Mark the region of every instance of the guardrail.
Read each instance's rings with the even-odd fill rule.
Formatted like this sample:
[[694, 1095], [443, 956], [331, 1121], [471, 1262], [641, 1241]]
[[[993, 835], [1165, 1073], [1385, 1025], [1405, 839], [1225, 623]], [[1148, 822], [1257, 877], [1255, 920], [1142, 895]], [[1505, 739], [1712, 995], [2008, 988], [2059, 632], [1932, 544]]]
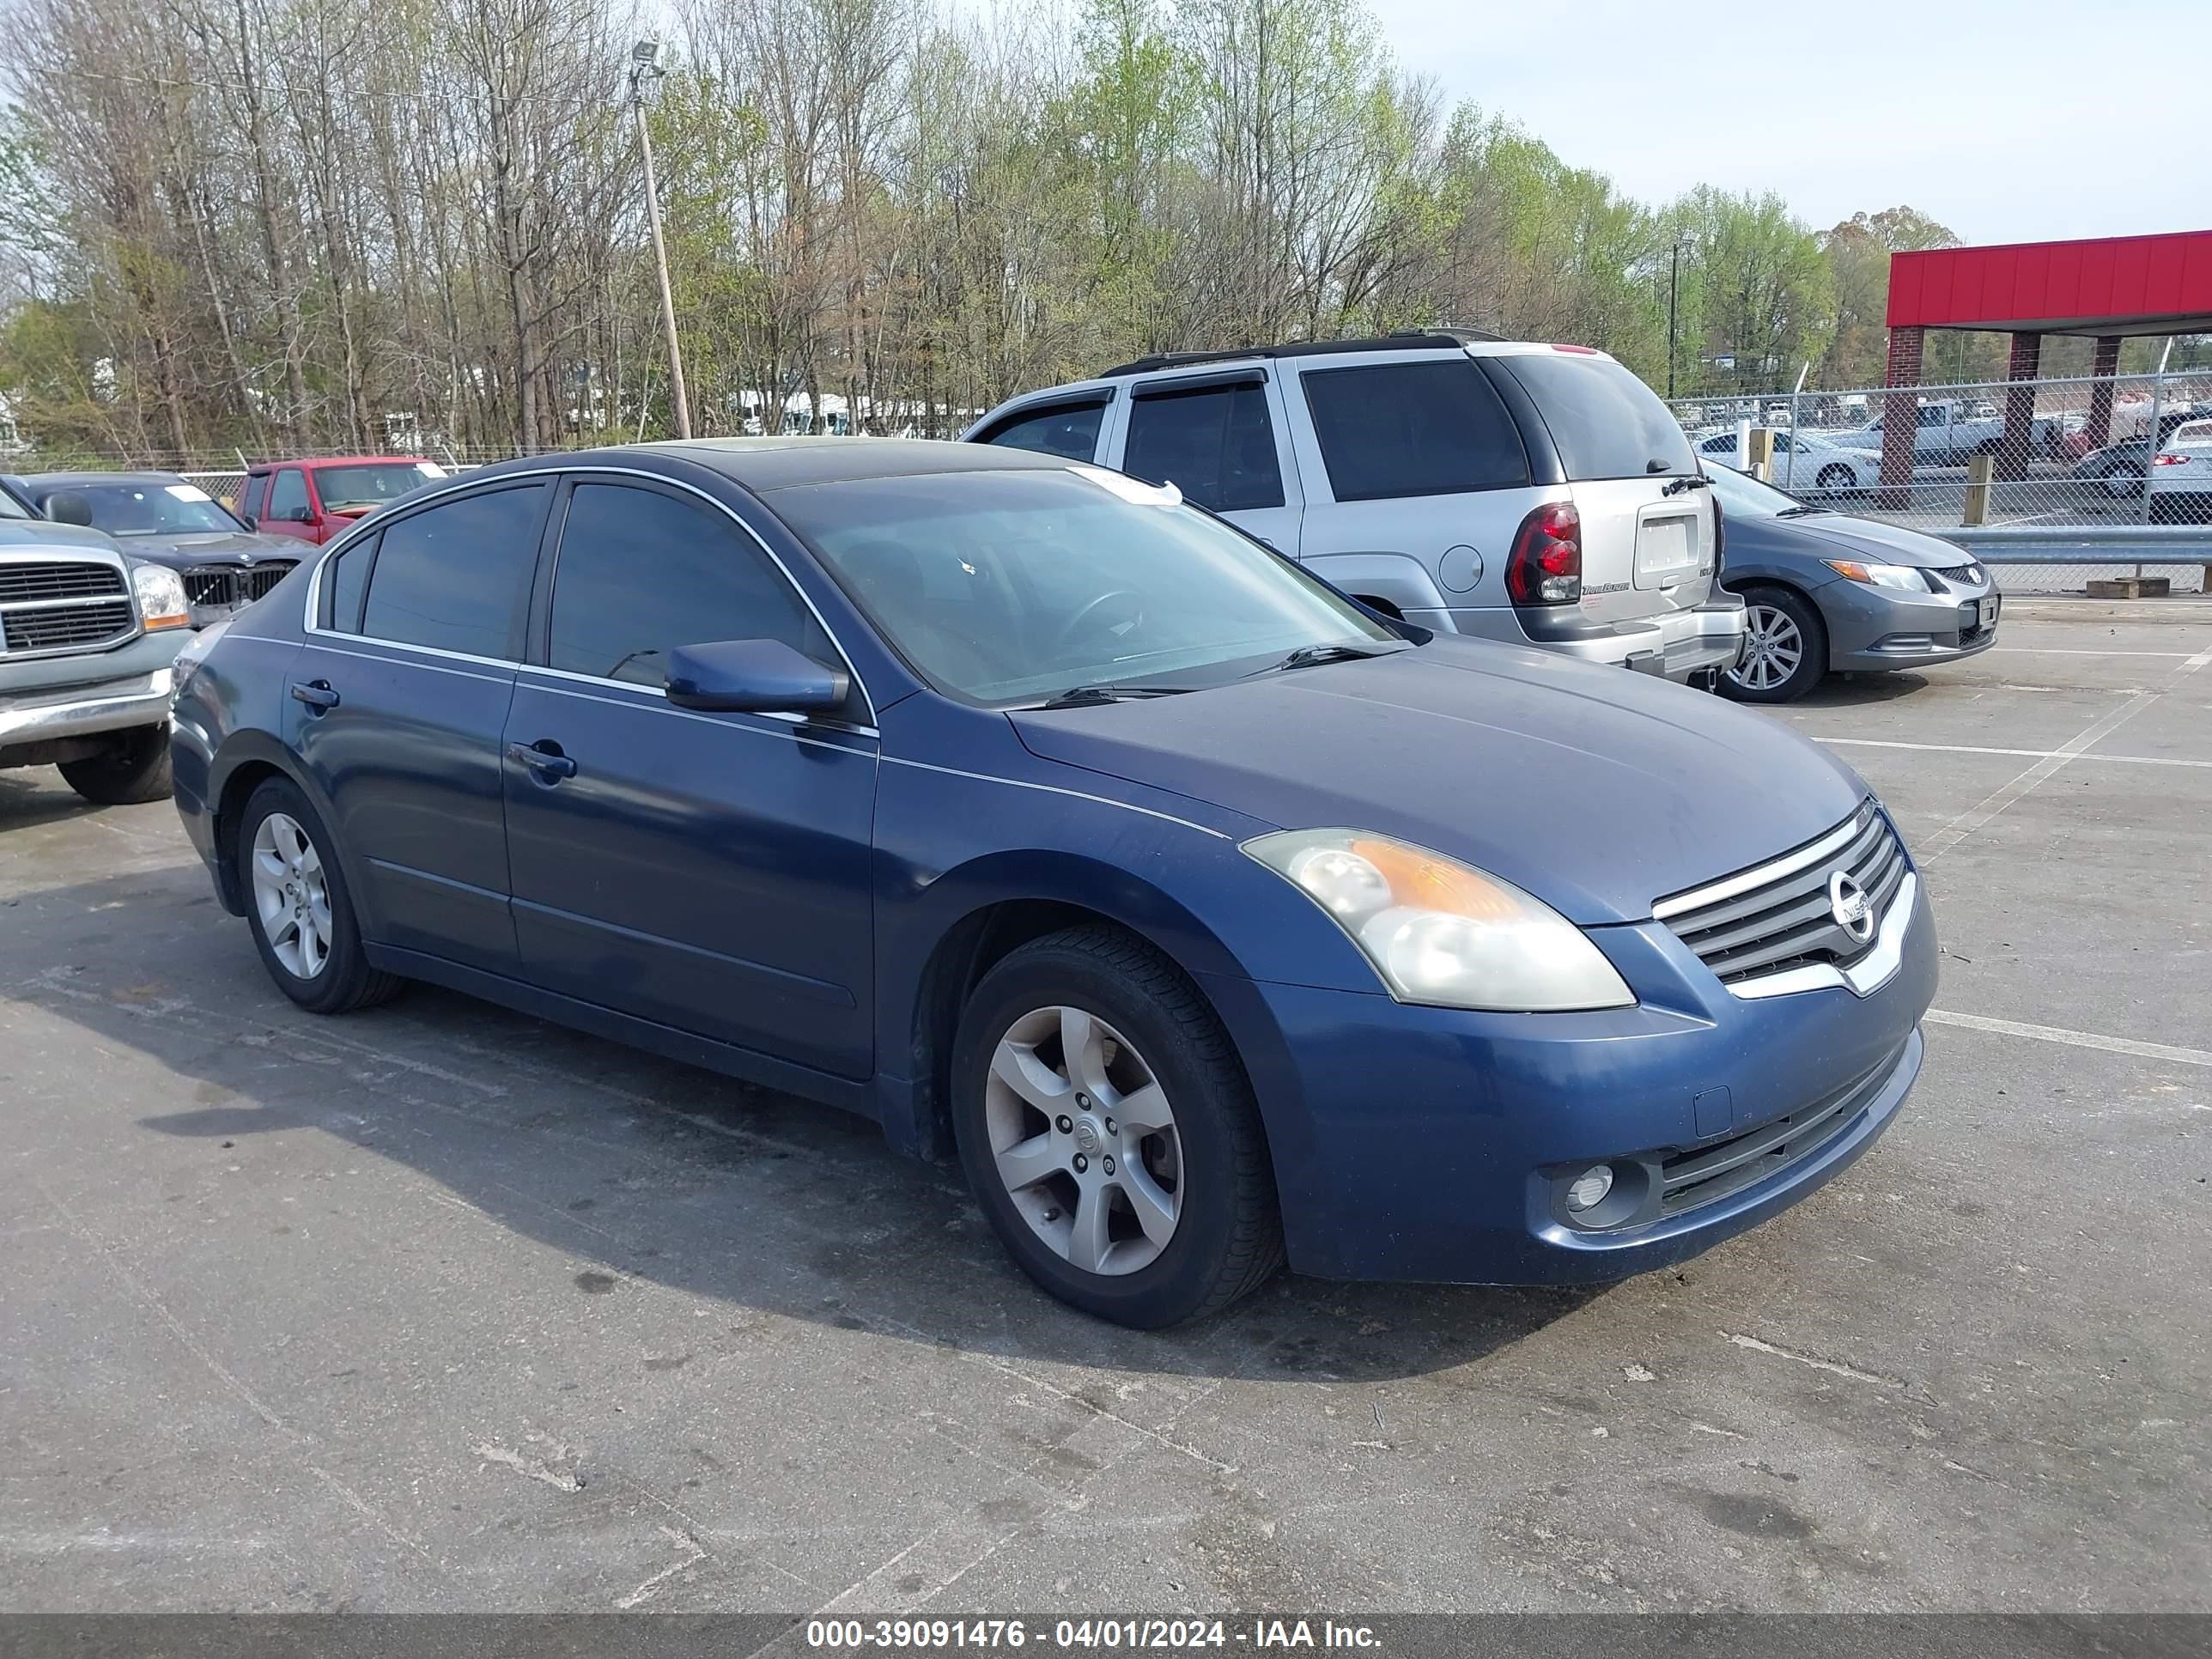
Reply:
[[2007, 525], [1933, 528], [1927, 532], [1972, 550], [1988, 563], [2089, 565], [2124, 564], [2212, 565], [2212, 526], [2108, 526]]

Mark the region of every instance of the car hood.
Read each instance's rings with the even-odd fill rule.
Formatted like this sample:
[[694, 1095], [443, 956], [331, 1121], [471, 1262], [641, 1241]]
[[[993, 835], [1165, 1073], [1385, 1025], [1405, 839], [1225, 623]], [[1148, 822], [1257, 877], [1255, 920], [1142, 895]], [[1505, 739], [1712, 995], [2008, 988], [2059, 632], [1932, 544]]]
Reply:
[[1291, 671], [1192, 694], [1010, 716], [1023, 743], [1039, 756], [1213, 804], [1280, 828], [1347, 827], [1382, 832], [1466, 860], [1523, 888], [1580, 924], [1648, 919], [1654, 900], [1775, 856], [1835, 826], [1864, 798], [1864, 785], [1846, 768], [1772, 719], [1655, 678], [1520, 647], [1441, 635], [1425, 647], [1382, 658]]
[[[1800, 532], [1840, 551], [1845, 556], [1866, 562], [1937, 568], [1958, 567], [1972, 562], [1974, 556], [1956, 544], [1923, 532], [1878, 520], [1840, 514], [1818, 514], [1801, 519], [1778, 519], [1765, 521], [1776, 528]], [[1731, 534], [1735, 532], [1739, 520], [1731, 522]]]
[[88, 547], [112, 552], [118, 550], [118, 543], [104, 532], [89, 527], [40, 520], [0, 520], [0, 550], [16, 550], [39, 548]]
[[240, 532], [158, 535], [136, 535], [120, 538], [120, 544], [133, 556], [175, 568], [196, 568], [210, 565], [240, 566], [278, 558], [297, 561], [303, 550], [301, 544], [289, 538]]

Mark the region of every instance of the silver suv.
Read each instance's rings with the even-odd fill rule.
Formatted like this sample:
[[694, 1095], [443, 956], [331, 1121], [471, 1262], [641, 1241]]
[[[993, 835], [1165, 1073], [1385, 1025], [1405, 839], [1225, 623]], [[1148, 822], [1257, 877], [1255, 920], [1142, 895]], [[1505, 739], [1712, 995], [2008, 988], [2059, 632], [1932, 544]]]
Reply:
[[1655, 394], [1610, 356], [1583, 347], [1507, 342], [1471, 331], [1447, 331], [1140, 359], [1092, 380], [1023, 395], [996, 408], [963, 437], [1098, 463], [1179, 490], [1376, 610], [1431, 629], [1528, 644], [1683, 679], [1709, 677], [1735, 661], [1744, 637], [1742, 602], [1717, 586], [1717, 516], [1686, 435]]

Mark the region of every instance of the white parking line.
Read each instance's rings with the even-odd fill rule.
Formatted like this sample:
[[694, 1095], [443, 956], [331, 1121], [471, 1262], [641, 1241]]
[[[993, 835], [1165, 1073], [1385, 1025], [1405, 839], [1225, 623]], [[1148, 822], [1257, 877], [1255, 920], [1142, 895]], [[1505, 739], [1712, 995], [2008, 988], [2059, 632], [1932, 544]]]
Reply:
[[[1960, 753], [2044, 759], [2058, 757], [2060, 751], [1954, 744], [1923, 744], [1900, 741], [1830, 737], [1812, 734], [1823, 744], [1940, 753]], [[2212, 760], [2095, 754], [2085, 752], [2065, 757], [2071, 760], [2212, 769]]]
[[2212, 1067], [2212, 1052], [1979, 1016], [1929, 1009], [1923, 1017], [1926, 1022], [2189, 1065]]

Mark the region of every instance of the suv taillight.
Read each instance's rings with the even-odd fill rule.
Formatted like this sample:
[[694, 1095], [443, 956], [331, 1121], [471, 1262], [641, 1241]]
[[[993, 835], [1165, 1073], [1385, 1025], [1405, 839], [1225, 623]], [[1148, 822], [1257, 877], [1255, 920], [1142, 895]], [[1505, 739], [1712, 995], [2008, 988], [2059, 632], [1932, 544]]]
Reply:
[[1535, 507], [1522, 520], [1507, 562], [1504, 579], [1511, 602], [1522, 605], [1551, 605], [1576, 603], [1581, 596], [1583, 558], [1579, 514], [1571, 503], [1554, 502]]

